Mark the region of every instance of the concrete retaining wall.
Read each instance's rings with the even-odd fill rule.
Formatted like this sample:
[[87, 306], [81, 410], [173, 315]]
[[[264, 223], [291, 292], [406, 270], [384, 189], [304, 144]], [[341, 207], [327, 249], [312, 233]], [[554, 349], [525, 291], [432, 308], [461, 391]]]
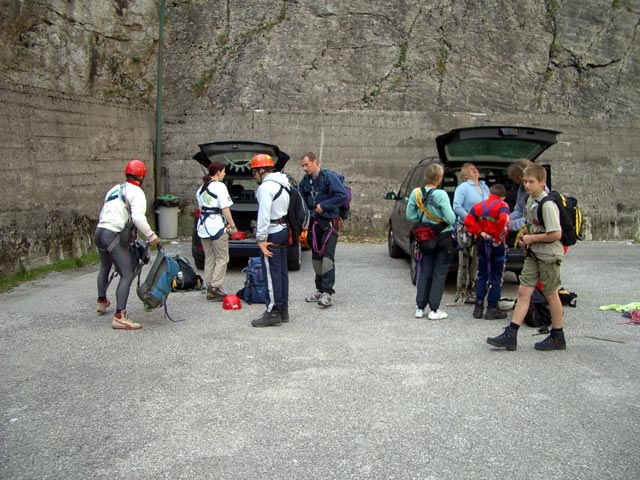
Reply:
[[[0, 173], [5, 189], [0, 201], [0, 276], [84, 253], [92, 246], [92, 235], [105, 193], [113, 185], [124, 178], [124, 166], [129, 159], [137, 157], [147, 162], [152, 162], [154, 129], [152, 112], [115, 104], [103, 103], [87, 97], [76, 96], [0, 82], [0, 160]], [[145, 189], [151, 193], [153, 187], [153, 173], [147, 180]]]
[[640, 200], [633, 192], [640, 179], [639, 168], [634, 160], [639, 147], [640, 126], [629, 123], [535, 115], [528, 116], [451, 113], [428, 113], [373, 111], [344, 111], [332, 113], [299, 113], [256, 111], [213, 115], [209, 112], [166, 118], [163, 143], [163, 163], [167, 176], [167, 189], [184, 199], [184, 215], [194, 210], [194, 194], [203, 172], [191, 157], [197, 150], [197, 144], [209, 141], [235, 139], [248, 139], [277, 144], [294, 158], [285, 170], [298, 178], [303, 174], [297, 162], [302, 153], [310, 149], [321, 156], [323, 165], [342, 172], [353, 190], [352, 219], [347, 223], [346, 232], [358, 235], [385, 235], [390, 205], [382, 198], [385, 192], [397, 189], [409, 168], [424, 157], [437, 155], [434, 137], [452, 128], [493, 124], [534, 126], [562, 131], [557, 145], [547, 151], [541, 160], [552, 165], [553, 187], [578, 198], [586, 217], [586, 238], [603, 239], [627, 239], [640, 237]]

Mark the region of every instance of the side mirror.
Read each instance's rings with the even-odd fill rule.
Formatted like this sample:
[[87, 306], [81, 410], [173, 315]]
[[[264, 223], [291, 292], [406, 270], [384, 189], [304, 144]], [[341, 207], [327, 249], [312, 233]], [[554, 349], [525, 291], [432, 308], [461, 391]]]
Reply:
[[387, 200], [396, 200], [397, 198], [397, 196], [395, 192], [388, 192], [384, 195], [384, 199]]

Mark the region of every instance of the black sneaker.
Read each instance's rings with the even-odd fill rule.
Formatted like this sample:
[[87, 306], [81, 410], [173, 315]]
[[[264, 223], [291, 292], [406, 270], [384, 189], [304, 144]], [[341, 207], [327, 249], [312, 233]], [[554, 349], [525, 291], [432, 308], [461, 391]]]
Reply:
[[280, 326], [282, 322], [280, 312], [276, 311], [272, 311], [270, 312], [266, 312], [259, 318], [252, 321], [251, 324], [254, 327], [259, 327]]
[[288, 323], [289, 321], [289, 316], [288, 309], [284, 309], [280, 312], [282, 324], [283, 323]]
[[485, 319], [490, 320], [499, 319], [503, 319], [507, 318], [507, 313], [499, 310], [497, 306], [493, 306], [489, 305], [487, 309], [485, 317]]
[[549, 336], [540, 342], [535, 343], [535, 349], [541, 351], [562, 350], [566, 350], [566, 343], [563, 333], [562, 335], [554, 334], [550, 334]]
[[494, 337], [490, 337], [486, 339], [487, 343], [495, 347], [503, 347], [510, 351], [515, 351], [517, 347], [517, 331], [510, 327], [512, 326], [507, 326], [502, 334], [498, 336]]
[[479, 319], [483, 318], [484, 308], [483, 304], [480, 304], [476, 303], [474, 307], [473, 314], [473, 318]]

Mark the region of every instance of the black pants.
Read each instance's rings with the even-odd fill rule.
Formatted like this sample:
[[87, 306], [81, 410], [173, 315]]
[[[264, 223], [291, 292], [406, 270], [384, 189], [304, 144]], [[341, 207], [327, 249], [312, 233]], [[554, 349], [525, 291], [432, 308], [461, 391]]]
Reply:
[[329, 220], [321, 218], [313, 220], [311, 229], [312, 262], [315, 273], [315, 286], [318, 291], [330, 294], [334, 294], [335, 274], [335, 265], [334, 261], [338, 238], [338, 228], [333, 226]]

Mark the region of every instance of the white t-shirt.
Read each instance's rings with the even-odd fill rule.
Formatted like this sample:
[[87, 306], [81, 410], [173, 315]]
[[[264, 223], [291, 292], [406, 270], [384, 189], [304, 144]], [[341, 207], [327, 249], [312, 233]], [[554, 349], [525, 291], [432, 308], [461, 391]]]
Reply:
[[100, 213], [98, 227], [107, 229], [117, 233], [121, 232], [129, 218], [129, 214], [126, 203], [129, 203], [131, 211], [131, 217], [139, 232], [149, 240], [153, 240], [156, 236], [148, 223], [146, 217], [147, 201], [143, 190], [138, 185], [126, 182], [115, 186], [105, 195], [105, 202]]
[[207, 238], [217, 236], [220, 231], [224, 228], [225, 222], [224, 216], [220, 213], [215, 213], [207, 210], [211, 208], [223, 209], [231, 206], [233, 203], [227, 189], [226, 185], [222, 182], [213, 180], [205, 188], [201, 187], [197, 190], [196, 197], [201, 212], [198, 224], [197, 231], [199, 238]]

